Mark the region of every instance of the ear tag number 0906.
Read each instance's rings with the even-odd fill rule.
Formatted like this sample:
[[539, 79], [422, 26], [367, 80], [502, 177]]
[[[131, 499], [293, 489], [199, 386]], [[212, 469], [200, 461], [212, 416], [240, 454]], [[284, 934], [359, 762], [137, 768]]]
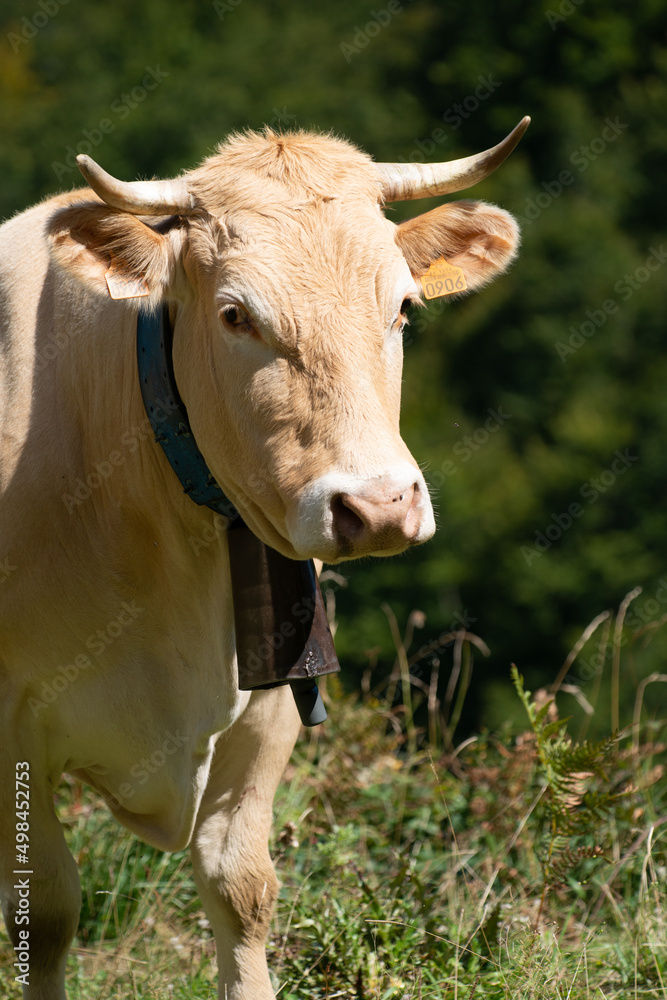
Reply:
[[463, 269], [447, 262], [443, 257], [431, 264], [428, 270], [421, 278], [421, 282], [425, 297], [431, 299], [465, 291], [467, 287]]

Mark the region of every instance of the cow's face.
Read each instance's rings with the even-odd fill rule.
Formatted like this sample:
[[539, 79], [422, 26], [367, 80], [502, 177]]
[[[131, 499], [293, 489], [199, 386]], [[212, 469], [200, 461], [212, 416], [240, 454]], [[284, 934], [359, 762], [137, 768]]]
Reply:
[[254, 531], [287, 555], [315, 556], [329, 561], [366, 554], [389, 554], [428, 539], [434, 531], [433, 514], [423, 477], [399, 434], [403, 325], [408, 304], [420, 294], [394, 236], [395, 227], [381, 215], [376, 201], [313, 198], [297, 208], [287, 205], [226, 213], [214, 268], [202, 268], [201, 232], [191, 239], [192, 254], [185, 264], [192, 283], [204, 291], [177, 311], [175, 367], [196, 437], [214, 473]]
[[89, 200], [61, 210], [50, 231], [57, 259], [105, 295], [108, 260], [146, 281], [154, 304], [165, 298], [173, 305], [175, 375], [198, 443], [214, 475], [256, 535], [289, 557], [317, 557], [329, 562], [366, 555], [389, 555], [429, 539], [434, 531], [433, 513], [424, 478], [399, 434], [403, 328], [409, 304], [420, 300], [419, 276], [440, 256], [463, 268], [469, 290], [489, 280], [507, 265], [517, 246], [516, 226], [506, 212], [478, 202], [450, 203], [397, 227], [383, 216], [376, 165], [347, 144], [324, 136], [238, 136], [188, 177], [188, 189], [198, 208], [193, 212], [151, 226], [132, 215]]

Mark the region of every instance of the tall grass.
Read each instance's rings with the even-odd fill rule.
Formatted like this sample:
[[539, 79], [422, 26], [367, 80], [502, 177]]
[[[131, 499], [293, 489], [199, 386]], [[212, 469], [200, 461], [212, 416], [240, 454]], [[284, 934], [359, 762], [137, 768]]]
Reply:
[[[269, 960], [280, 1000], [482, 1000], [667, 1000], [667, 798], [664, 779], [665, 746], [660, 720], [645, 718], [643, 696], [666, 676], [650, 674], [638, 684], [635, 704], [623, 705], [619, 680], [630, 647], [623, 643], [623, 618], [631, 597], [616, 615], [602, 614], [585, 631], [549, 690], [528, 695], [516, 673], [523, 724], [456, 742], [458, 719], [482, 641], [468, 633], [454, 633], [427, 654], [428, 676], [414, 673], [414, 614], [402, 634], [389, 609], [386, 614], [398, 649], [395, 668], [375, 689], [369, 674], [361, 697], [345, 695], [334, 681], [329, 683], [330, 721], [301, 738], [277, 795], [272, 850], [283, 886], [269, 942]], [[57, 792], [57, 805], [81, 872], [85, 905], [69, 965], [68, 986], [72, 1000], [169, 997], [205, 1000], [216, 997], [214, 950], [209, 927], [195, 892], [187, 853], [163, 855], [118, 829], [94, 794], [68, 781]], [[583, 706], [584, 722], [630, 718], [629, 728], [586, 744], [581, 726], [570, 736], [557, 704], [565, 696]], [[572, 665], [586, 645], [606, 643], [610, 684], [597, 679], [586, 693], [572, 681]], [[0, 965], [0, 996], [18, 997], [6, 947]], [[433, 673], [454, 678], [439, 701]], [[596, 704], [603, 690], [617, 698], [616, 709]]]

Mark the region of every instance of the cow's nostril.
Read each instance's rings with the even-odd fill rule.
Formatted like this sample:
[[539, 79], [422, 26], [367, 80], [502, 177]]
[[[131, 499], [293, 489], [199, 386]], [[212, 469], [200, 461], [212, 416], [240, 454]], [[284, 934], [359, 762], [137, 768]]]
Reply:
[[363, 520], [352, 510], [346, 505], [342, 494], [337, 494], [331, 501], [331, 508], [333, 516], [333, 523], [335, 532], [337, 536], [350, 539], [357, 537], [366, 530]]

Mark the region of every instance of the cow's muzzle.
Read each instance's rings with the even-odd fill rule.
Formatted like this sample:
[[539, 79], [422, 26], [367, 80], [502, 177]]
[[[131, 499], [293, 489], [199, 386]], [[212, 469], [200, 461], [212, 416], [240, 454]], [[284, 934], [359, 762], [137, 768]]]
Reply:
[[401, 550], [414, 543], [418, 538], [421, 526], [420, 486], [417, 481], [407, 486], [377, 488], [366, 494], [339, 493], [331, 500], [332, 528], [342, 556], [358, 553], [369, 553]]
[[288, 519], [288, 528], [297, 552], [317, 557], [329, 562], [366, 556], [380, 556], [396, 554], [413, 545], [427, 541], [433, 535], [435, 527], [430, 499], [423, 477], [415, 466], [403, 461], [390, 472], [374, 476], [357, 476], [346, 473], [329, 473], [309, 485], [302, 496], [294, 516]]

